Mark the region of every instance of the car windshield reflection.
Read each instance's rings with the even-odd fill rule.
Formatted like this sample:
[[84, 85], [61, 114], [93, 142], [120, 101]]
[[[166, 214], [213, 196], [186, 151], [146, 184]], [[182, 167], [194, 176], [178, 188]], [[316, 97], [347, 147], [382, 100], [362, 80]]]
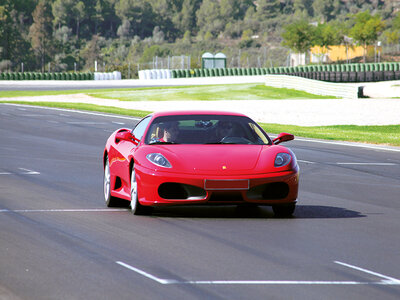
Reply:
[[150, 145], [155, 144], [237, 144], [270, 145], [271, 141], [266, 133], [253, 121], [249, 118], [244, 116], [220, 115], [176, 115], [172, 116], [164, 116], [154, 119], [147, 132], [145, 139], [145, 143]]

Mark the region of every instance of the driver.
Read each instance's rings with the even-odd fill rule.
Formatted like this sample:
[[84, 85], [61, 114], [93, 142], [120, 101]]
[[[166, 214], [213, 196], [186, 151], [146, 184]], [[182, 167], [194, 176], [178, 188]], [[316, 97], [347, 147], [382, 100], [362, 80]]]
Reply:
[[230, 136], [232, 135], [233, 129], [233, 125], [231, 122], [225, 121], [219, 121], [217, 125], [216, 132], [217, 139], [221, 140], [222, 139], [225, 137]]
[[162, 142], [176, 142], [177, 138], [179, 133], [178, 122], [172, 121], [164, 124], [163, 135], [160, 139], [159, 141]]

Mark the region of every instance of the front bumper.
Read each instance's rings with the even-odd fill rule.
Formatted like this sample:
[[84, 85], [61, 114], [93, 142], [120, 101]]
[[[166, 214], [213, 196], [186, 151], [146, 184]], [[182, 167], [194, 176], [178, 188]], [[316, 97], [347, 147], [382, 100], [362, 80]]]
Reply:
[[165, 171], [158, 171], [136, 166], [136, 173], [138, 184], [138, 198], [141, 205], [154, 206], [179, 205], [200, 204], [229, 204], [252, 203], [260, 205], [269, 205], [295, 203], [298, 195], [299, 173], [298, 165], [294, 170], [288, 171], [263, 174], [224, 176], [206, 176], [202, 174], [181, 174]]

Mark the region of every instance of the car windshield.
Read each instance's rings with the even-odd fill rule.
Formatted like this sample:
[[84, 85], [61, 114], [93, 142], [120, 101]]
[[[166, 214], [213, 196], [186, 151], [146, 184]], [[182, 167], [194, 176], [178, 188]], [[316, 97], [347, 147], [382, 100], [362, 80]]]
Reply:
[[164, 116], [155, 118], [146, 133], [145, 140], [145, 144], [251, 144], [260, 145], [271, 144], [271, 140], [257, 124], [249, 118], [244, 116], [220, 115], [176, 115], [172, 116]]

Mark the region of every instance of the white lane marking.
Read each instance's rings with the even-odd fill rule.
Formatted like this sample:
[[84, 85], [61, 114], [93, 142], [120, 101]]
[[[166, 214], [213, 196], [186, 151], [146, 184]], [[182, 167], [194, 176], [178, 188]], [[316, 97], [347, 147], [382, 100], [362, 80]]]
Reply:
[[375, 145], [361, 144], [347, 142], [333, 141], [314, 140], [310, 139], [302, 138], [297, 138], [296, 136], [295, 140], [309, 142], [324, 144], [336, 145], [353, 147], [370, 149], [375, 150], [385, 151], [400, 152], [400, 147], [394, 148], [396, 147], [391, 147]]
[[157, 277], [149, 273], [125, 263], [120, 261], [116, 261], [116, 263], [145, 277], [164, 285], [169, 284], [182, 284], [205, 285], [400, 285], [400, 280], [390, 277], [371, 271], [351, 265], [336, 261], [335, 263], [351, 268], [362, 271], [369, 274], [379, 277], [387, 280], [375, 281], [303, 281], [277, 280], [204, 280], [200, 281], [192, 280], [188, 281], [182, 280], [165, 279]]
[[335, 164], [340, 165], [358, 165], [375, 166], [397, 166], [397, 164], [393, 163], [372, 163], [362, 162], [358, 163], [352, 162], [338, 162]]
[[352, 265], [338, 261], [335, 261], [336, 264], [339, 264], [344, 266], [350, 268], [366, 273], [382, 278], [387, 280], [385, 282], [388, 284], [400, 284], [400, 280], [395, 278], [384, 275], [379, 273], [362, 268]]
[[96, 208], [90, 209], [91, 208], [87, 209], [20, 209], [14, 210], [4, 209], [0, 209], [0, 213], [29, 213], [48, 212], [117, 212], [126, 211], [129, 209], [110, 209]]
[[303, 160], [296, 160], [301, 163], [311, 164], [315, 164], [316, 162], [309, 161]]
[[23, 171], [25, 172], [22, 174], [29, 175], [40, 175], [40, 172], [38, 172], [31, 170], [23, 168], [17, 168]]
[[[394, 163], [389, 163], [371, 162], [337, 162], [332, 164], [341, 165], [358, 165], [363, 166], [361, 165], [370, 166], [398, 166], [398, 164]], [[298, 160], [300, 159], [296, 160], [301, 163], [310, 164], [316, 164], [317, 162], [308, 161], [304, 160]]]
[[124, 122], [120, 122], [112, 121], [111, 123], [118, 125], [125, 125], [125, 123]]
[[179, 283], [178, 281], [174, 280], [162, 279], [143, 271], [139, 269], [124, 263], [120, 261], [116, 261], [116, 263], [122, 266], [139, 274], [152, 280], [157, 282], [161, 284], [166, 284]]
[[104, 125], [108, 123], [104, 122], [98, 122], [82, 121], [73, 121], [71, 122], [66, 122], [66, 124], [73, 125]]
[[23, 107], [30, 108], [34, 108], [48, 110], [54, 110], [64, 112], [74, 113], [91, 115], [104, 117], [121, 119], [134, 120], [140, 120], [143, 118], [138, 117], [120, 116], [116, 115], [106, 114], [94, 112], [83, 111], [67, 109], [59, 108], [47, 107], [43, 107], [28, 105], [21, 104], [7, 103], [2, 103], [0, 104], [11, 106]]
[[40, 172], [39, 172], [24, 168], [17, 168], [23, 172], [0, 172], [0, 175], [16, 175], [20, 174], [25, 175], [40, 175]]
[[41, 117], [46, 117], [49, 115], [46, 115], [42, 114], [44, 115], [38, 114], [22, 114], [19, 116], [24, 117], [38, 117], [43, 118]]

